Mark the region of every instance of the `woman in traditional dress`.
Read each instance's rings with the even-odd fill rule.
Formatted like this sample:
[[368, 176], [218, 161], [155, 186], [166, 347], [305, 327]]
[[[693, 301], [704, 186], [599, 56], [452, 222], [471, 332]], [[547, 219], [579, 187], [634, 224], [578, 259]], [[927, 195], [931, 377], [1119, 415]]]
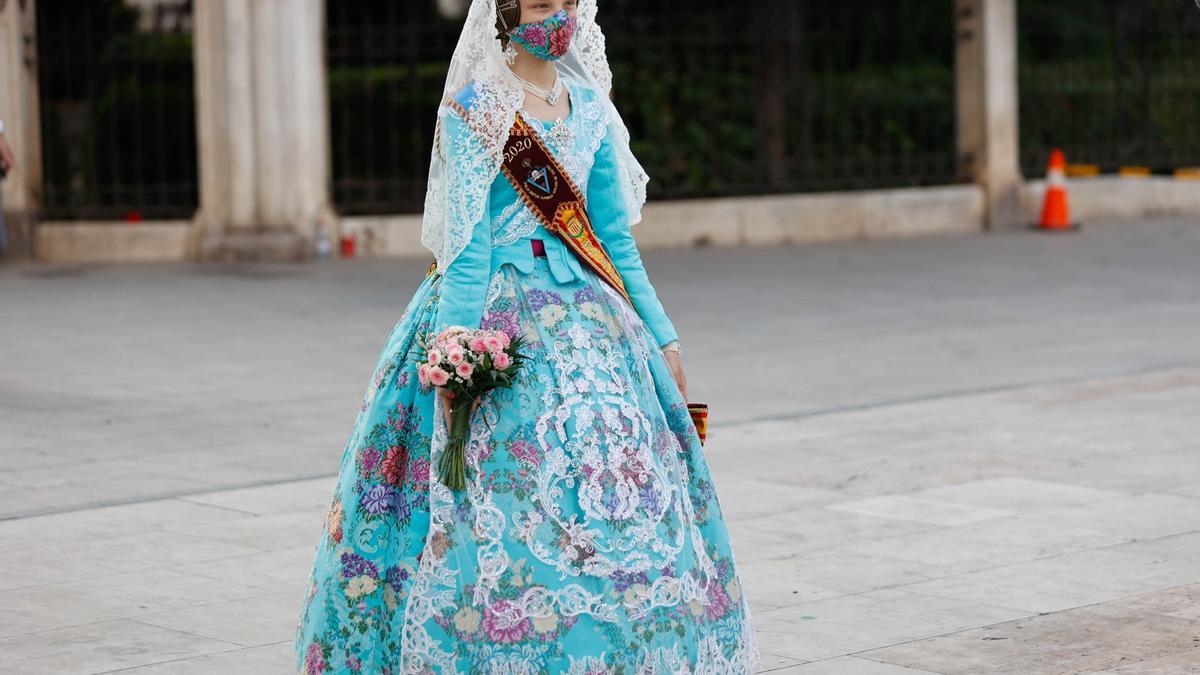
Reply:
[[[432, 153], [422, 241], [436, 255], [436, 268], [422, 281], [382, 351], [345, 450], [303, 603], [296, 639], [297, 666], [306, 673], [749, 673], [759, 661], [751, 617], [698, 431], [689, 415], [678, 338], [649, 281], [629, 228], [640, 219], [647, 177], [629, 149], [628, 132], [608, 95], [612, 79], [591, 0], [473, 0], [449, 70]], [[526, 360], [511, 388], [492, 390], [474, 401], [466, 450], [468, 487], [454, 492], [437, 480], [438, 461], [447, 444], [448, 402], [417, 377], [422, 339], [454, 325], [498, 329], [524, 337]], [[535, 201], [557, 189], [577, 197], [615, 272], [604, 275], [549, 228]], [[548, 161], [506, 162], [506, 145], [523, 131]]]

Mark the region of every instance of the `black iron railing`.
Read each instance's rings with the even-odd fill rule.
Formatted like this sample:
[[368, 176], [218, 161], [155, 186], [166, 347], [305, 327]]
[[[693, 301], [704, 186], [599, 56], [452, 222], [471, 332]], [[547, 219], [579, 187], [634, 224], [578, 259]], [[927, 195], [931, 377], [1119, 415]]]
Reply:
[[[857, 0], [853, 3], [818, 3], [811, 0], [765, 0], [749, 8], [722, 0], [605, 0], [601, 9], [614, 75], [616, 99], [631, 129], [635, 150], [652, 177], [651, 197], [668, 198], [936, 184], [954, 181], [953, 9], [951, 0]], [[194, 91], [189, 2], [163, 3], [149, 17], [119, 0], [41, 0], [38, 19], [46, 217], [187, 217], [197, 204]], [[1161, 171], [1200, 163], [1200, 12], [1200, 8], [1176, 0], [1020, 0], [1018, 11], [1021, 149], [1025, 173], [1040, 176], [1049, 147], [1063, 147], [1072, 162], [1146, 165]], [[342, 213], [417, 212], [422, 206], [434, 112], [460, 21], [441, 17], [433, 0], [380, 3], [369, 0], [339, 0], [326, 8], [334, 199]]]
[[617, 83], [616, 98], [633, 129], [636, 149], [651, 173], [653, 193], [661, 198], [898, 186], [950, 182], [954, 174], [953, 10], [950, 0], [857, 0], [851, 3], [771, 0], [750, 5], [726, 2], [607, 0], [602, 13]]
[[1178, 167], [1200, 165], [1200, 6], [1184, 0], [1021, 0], [1018, 5], [1021, 161], [1026, 176], [1043, 176], [1050, 148], [1062, 147], [1070, 163], [1096, 164], [1108, 172], [1122, 165], [1147, 166], [1157, 172], [1167, 173]]
[[108, 218], [147, 219], [191, 216], [197, 205], [197, 170], [190, 2], [162, 3], [148, 11], [118, 0], [40, 0], [37, 6], [39, 75], [44, 171], [44, 218]]
[[[810, 0], [769, 0], [748, 5], [719, 0], [603, 0], [599, 17], [606, 34], [618, 105], [631, 131], [635, 151], [651, 176], [651, 197], [670, 198], [949, 183], [954, 178], [953, 0], [856, 0], [852, 3], [829, 3]], [[364, 0], [340, 0], [327, 6], [334, 200], [343, 213], [416, 212], [422, 207], [434, 113], [461, 22], [440, 17], [432, 0], [381, 3]]]
[[461, 22], [442, 18], [432, 0], [381, 3], [373, 0], [341, 0], [327, 3], [327, 33], [334, 202], [342, 213], [420, 212], [423, 204], [435, 115]]

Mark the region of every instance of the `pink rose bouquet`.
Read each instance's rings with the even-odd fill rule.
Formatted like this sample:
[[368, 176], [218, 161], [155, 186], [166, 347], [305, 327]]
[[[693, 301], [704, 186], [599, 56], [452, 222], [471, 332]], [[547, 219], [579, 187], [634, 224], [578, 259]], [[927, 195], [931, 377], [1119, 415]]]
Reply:
[[511, 386], [515, 375], [527, 357], [519, 352], [524, 336], [511, 337], [502, 330], [469, 329], [459, 326], [451, 326], [440, 333], [429, 342], [422, 341], [421, 345], [427, 357], [418, 367], [418, 379], [423, 386], [446, 389], [454, 394], [448, 426], [449, 436], [447, 447], [439, 459], [438, 470], [441, 482], [452, 490], [463, 490], [466, 485], [465, 447], [469, 433], [469, 424], [474, 398], [493, 389]]

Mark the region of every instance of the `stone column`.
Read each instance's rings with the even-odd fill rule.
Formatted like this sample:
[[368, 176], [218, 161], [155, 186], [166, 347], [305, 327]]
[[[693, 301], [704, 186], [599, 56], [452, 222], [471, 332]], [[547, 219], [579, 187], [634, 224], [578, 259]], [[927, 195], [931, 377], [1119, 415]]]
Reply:
[[314, 251], [313, 240], [319, 227], [331, 227], [334, 221], [329, 190], [329, 137], [324, 48], [324, 0], [208, 0], [195, 4], [195, 49], [201, 207], [196, 221], [193, 254], [200, 259], [308, 259]]
[[7, 231], [7, 256], [14, 258], [26, 258], [32, 254], [32, 225], [40, 209], [42, 180], [41, 147], [37, 68], [36, 19], [36, 0], [0, 0], [0, 115], [6, 126], [5, 136], [14, 153], [17, 167], [2, 183], [2, 195]]
[[1016, 14], [1016, 0], [956, 0], [956, 94], [958, 166], [960, 179], [979, 184], [985, 191], [987, 226], [991, 229], [1023, 227], [1020, 205], [1020, 190], [1023, 183], [1019, 162]]

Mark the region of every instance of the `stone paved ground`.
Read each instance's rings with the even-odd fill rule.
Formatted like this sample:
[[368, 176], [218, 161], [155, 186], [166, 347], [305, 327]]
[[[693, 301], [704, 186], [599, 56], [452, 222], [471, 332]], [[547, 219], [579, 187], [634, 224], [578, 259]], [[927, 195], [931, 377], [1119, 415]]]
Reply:
[[[707, 448], [770, 672], [803, 674], [894, 675], [925, 673], [1200, 673], [1200, 243], [1200, 222], [1160, 221], [1091, 224], [1077, 236], [1010, 234], [780, 248], [646, 252], [647, 267], [682, 337], [692, 399], [710, 401], [712, 430]], [[287, 673], [291, 666], [291, 635], [337, 461], [379, 349], [425, 269], [424, 261], [342, 261], [310, 266], [72, 268], [0, 268], [0, 673]], [[737, 360], [758, 350], [774, 350], [776, 360]]]

